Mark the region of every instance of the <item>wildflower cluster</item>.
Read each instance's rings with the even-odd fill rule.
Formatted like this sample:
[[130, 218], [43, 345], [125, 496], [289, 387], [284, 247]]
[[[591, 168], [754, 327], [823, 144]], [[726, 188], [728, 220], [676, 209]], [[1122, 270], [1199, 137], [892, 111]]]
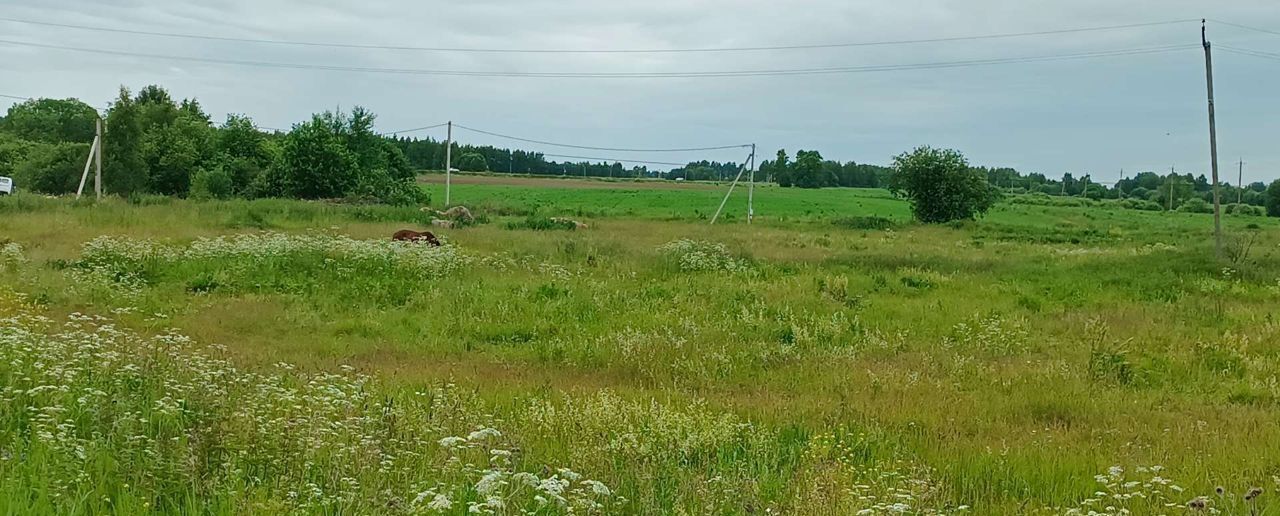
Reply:
[[462, 267], [467, 261], [455, 246], [431, 247], [412, 242], [381, 240], [357, 240], [346, 236], [317, 233], [295, 235], [275, 232], [266, 232], [198, 239], [185, 246], [119, 237], [101, 236], [83, 245], [81, 263], [89, 266], [102, 265], [126, 268], [142, 266], [147, 262], [169, 262], [230, 259], [242, 262], [259, 263], [290, 259], [305, 255], [318, 255], [333, 260], [352, 262], [384, 262], [432, 276], [446, 275]]
[[73, 314], [64, 325], [45, 318], [19, 295], [0, 293], [0, 482], [27, 497], [6, 499], [11, 509], [29, 513], [183, 512], [192, 507], [221, 507], [235, 513], [290, 513], [295, 512], [409, 514], [466, 509], [477, 513], [590, 512], [616, 508], [621, 499], [606, 485], [564, 468], [543, 476], [524, 471], [546, 466], [525, 463], [517, 447], [493, 426], [497, 423], [474, 397], [450, 385], [395, 396], [349, 369], [341, 374], [299, 372], [286, 363], [262, 372], [240, 370], [212, 349], [196, 347], [188, 338], [173, 332], [147, 337], [120, 329], [102, 317]]
[[1001, 356], [1017, 354], [1026, 351], [1030, 335], [1022, 323], [1016, 320], [1010, 321], [997, 314], [990, 315], [975, 317], [968, 321], [959, 323], [954, 327], [951, 334], [945, 341], [946, 346], [965, 350], [982, 352]]
[[[448, 455], [444, 469], [457, 472], [466, 477], [479, 479], [469, 488], [474, 495], [465, 505], [469, 514], [510, 513], [514, 502], [520, 502], [527, 512], [554, 510], [572, 513], [578, 512], [597, 513], [625, 503], [625, 498], [616, 495], [602, 482], [586, 478], [568, 468], [559, 468], [549, 475], [513, 470], [512, 465], [519, 452], [502, 445], [503, 433], [488, 426], [482, 426], [462, 436], [449, 436], [439, 439], [438, 444]], [[413, 500], [412, 506], [442, 511], [452, 508], [454, 504], [450, 497], [458, 498], [459, 493], [438, 485], [418, 493]]]
[[803, 453], [803, 463], [807, 465], [800, 480], [806, 487], [797, 491], [797, 506], [824, 505], [838, 508], [838, 513], [865, 516], [875, 515], [912, 514], [934, 515], [967, 513], [970, 506], [947, 504], [939, 494], [939, 484], [933, 478], [933, 469], [913, 461], [903, 460], [875, 459], [871, 457], [876, 447], [874, 439], [864, 434], [843, 434], [824, 433], [813, 436]]
[[1212, 514], [1219, 514], [1218, 508], [1212, 507], [1204, 497], [1194, 497], [1188, 501], [1183, 488], [1172, 480], [1163, 476], [1163, 466], [1135, 467], [1132, 476], [1127, 473], [1124, 467], [1117, 465], [1110, 467], [1106, 473], [1094, 476], [1099, 486], [1092, 496], [1081, 501], [1077, 507], [1065, 509], [1066, 516], [1109, 516], [1136, 513], [1169, 513], [1178, 512], [1184, 507]]
[[666, 257], [674, 261], [680, 270], [685, 272], [708, 271], [719, 271], [738, 272], [747, 270], [751, 267], [747, 261], [733, 257], [725, 245], [720, 243], [683, 239], [665, 243], [657, 250]]
[[113, 295], [128, 298], [147, 286], [166, 281], [183, 284], [189, 292], [201, 294], [219, 290], [283, 293], [310, 295], [317, 291], [324, 291], [355, 302], [398, 306], [424, 284], [420, 280], [448, 275], [463, 268], [471, 260], [453, 246], [430, 247], [415, 243], [380, 240], [368, 241], [318, 233], [295, 235], [268, 232], [198, 239], [186, 245], [158, 242], [150, 240], [103, 236], [86, 243], [71, 273], [77, 277], [78, 283], [113, 287]]
[[0, 270], [12, 270], [27, 262], [22, 245], [15, 242], [0, 242]]

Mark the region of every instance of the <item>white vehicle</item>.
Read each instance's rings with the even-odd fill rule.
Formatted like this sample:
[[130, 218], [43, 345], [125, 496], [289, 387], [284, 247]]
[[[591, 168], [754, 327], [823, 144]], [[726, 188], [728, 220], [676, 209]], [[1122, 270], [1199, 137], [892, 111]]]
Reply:
[[12, 194], [14, 190], [13, 180], [11, 178], [7, 177], [0, 176], [0, 195], [5, 195]]

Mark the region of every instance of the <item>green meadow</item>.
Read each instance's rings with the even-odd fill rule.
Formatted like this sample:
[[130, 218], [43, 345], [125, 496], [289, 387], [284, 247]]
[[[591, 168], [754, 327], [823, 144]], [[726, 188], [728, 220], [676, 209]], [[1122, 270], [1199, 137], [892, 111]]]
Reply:
[[[455, 182], [451, 200], [470, 207], [482, 224], [435, 230], [447, 244], [439, 249], [389, 242], [392, 231], [429, 228], [433, 216], [419, 209], [278, 200], [196, 201], [146, 197], [98, 203], [25, 195], [0, 198], [0, 502], [2, 513], [417, 514], [1091, 514], [1276, 513], [1280, 477], [1280, 222], [1266, 217], [1225, 216], [1225, 257], [1215, 260], [1211, 215], [1127, 210], [1103, 201], [1060, 206], [1009, 198], [978, 221], [933, 226], [910, 223], [908, 205], [882, 190], [755, 188], [755, 223], [745, 223], [745, 189], [734, 192], [723, 223], [708, 223], [728, 185], [513, 179]], [[511, 221], [566, 216], [588, 224], [579, 230], [512, 229]], [[444, 189], [434, 176], [423, 187], [441, 204]]]

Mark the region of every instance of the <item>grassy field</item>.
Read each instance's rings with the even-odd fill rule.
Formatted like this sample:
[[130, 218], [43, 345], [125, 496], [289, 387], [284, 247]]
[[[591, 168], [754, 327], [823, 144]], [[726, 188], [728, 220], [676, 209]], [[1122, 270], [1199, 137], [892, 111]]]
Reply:
[[[654, 180], [623, 180], [455, 175], [452, 187], [452, 201], [499, 213], [522, 214], [532, 211], [580, 217], [617, 217], [656, 220], [710, 220], [729, 187], [728, 183], [658, 181]], [[784, 220], [816, 220], [857, 213], [872, 213], [905, 221], [911, 216], [907, 207], [883, 190], [832, 189], [804, 191], [760, 184], [756, 186], [757, 214], [767, 213]], [[722, 216], [725, 221], [744, 220], [747, 207], [746, 184], [739, 184], [735, 194], [725, 206]], [[437, 200], [444, 200], [444, 176], [439, 174], [423, 175], [424, 188]]]
[[[1004, 203], [981, 221], [942, 226], [910, 225], [907, 206], [881, 190], [757, 188], [757, 224], [731, 223], [707, 225], [724, 188], [708, 185], [598, 187], [599, 181], [458, 179], [453, 198], [487, 214], [489, 224], [439, 231], [448, 245], [438, 250], [389, 243], [391, 231], [430, 223], [420, 210], [277, 200], [200, 202], [154, 199], [92, 203], [24, 196], [0, 199], [0, 513], [419, 513], [896, 514], [1178, 514], [1196, 497], [1221, 514], [1280, 514], [1273, 491], [1280, 487], [1280, 236], [1275, 218], [1227, 217], [1229, 259], [1214, 261], [1210, 215]], [[504, 223], [532, 215], [569, 215], [590, 224], [578, 231], [514, 230]], [[881, 216], [896, 221], [891, 230], [853, 229], [849, 216]]]

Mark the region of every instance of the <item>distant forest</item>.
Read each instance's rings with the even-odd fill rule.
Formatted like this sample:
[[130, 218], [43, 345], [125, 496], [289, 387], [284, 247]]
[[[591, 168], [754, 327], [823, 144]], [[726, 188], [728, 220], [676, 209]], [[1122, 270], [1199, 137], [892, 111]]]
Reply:
[[[233, 114], [217, 125], [195, 99], [176, 100], [162, 87], [148, 85], [135, 94], [124, 88], [104, 114], [76, 99], [34, 99], [12, 105], [0, 122], [0, 176], [13, 176], [20, 188], [50, 194], [75, 192], [94, 133], [94, 123], [101, 115], [109, 129], [104, 150], [104, 181], [109, 192], [126, 196], [138, 193], [218, 198], [231, 197], [365, 198], [395, 203], [423, 202], [413, 177], [420, 171], [445, 169], [445, 142], [438, 139], [388, 136], [373, 132], [375, 114], [358, 107], [347, 113], [322, 112], [286, 131], [261, 131], [249, 117]], [[731, 181], [742, 167], [742, 163], [700, 160], [663, 171], [616, 161], [580, 160], [556, 161], [539, 152], [453, 142], [453, 168], [463, 171], [608, 178], [648, 178]], [[1128, 198], [1175, 208], [1191, 199], [1211, 200], [1211, 186], [1204, 175], [1143, 172], [1114, 184], [1100, 184], [1087, 175], [1064, 174], [1055, 180], [1042, 173], [1026, 173], [1007, 167], [974, 167], [986, 175], [990, 183], [1008, 192], [1091, 198]], [[792, 157], [780, 149], [771, 160], [760, 157], [756, 180], [797, 188], [847, 187], [886, 188], [894, 171], [886, 166], [824, 159], [818, 151], [800, 150]], [[1221, 187], [1223, 202], [1265, 205], [1267, 185], [1256, 181], [1242, 190], [1225, 183]]]

